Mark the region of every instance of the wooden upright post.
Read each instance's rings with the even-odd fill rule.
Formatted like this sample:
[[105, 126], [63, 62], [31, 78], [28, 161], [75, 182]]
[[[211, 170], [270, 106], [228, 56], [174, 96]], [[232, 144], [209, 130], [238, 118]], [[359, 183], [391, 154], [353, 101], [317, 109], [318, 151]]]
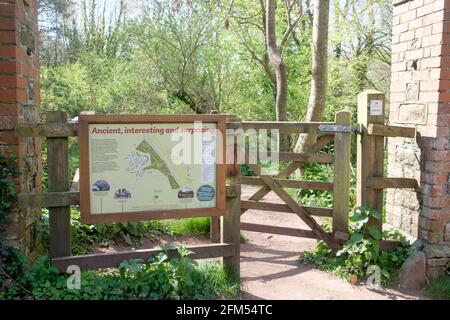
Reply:
[[[241, 193], [240, 184], [240, 165], [238, 162], [238, 146], [235, 140], [237, 134], [227, 134], [226, 142], [228, 151], [230, 147], [234, 149], [233, 158], [233, 163], [229, 163], [230, 160], [225, 156], [223, 158], [227, 158], [227, 186], [226, 213], [221, 219], [221, 242], [232, 244], [234, 247], [234, 256], [223, 258], [224, 265], [230, 267], [238, 274], [240, 274], [240, 211], [241, 213], [240, 204], [240, 197]], [[238, 121], [235, 117], [232, 122]]]
[[[69, 191], [68, 138], [65, 138], [47, 138], [48, 185], [48, 191], [52, 192]], [[70, 207], [59, 207], [49, 208], [50, 240], [50, 257], [62, 257], [71, 255], [70, 218]], [[46, 113], [47, 123], [63, 123], [67, 122], [67, 113], [60, 111], [54, 111]]]
[[[363, 92], [358, 95], [358, 123], [360, 124], [361, 134], [358, 136], [357, 149], [357, 206], [369, 206], [381, 213], [383, 209], [383, 189], [378, 189], [368, 188], [367, 183], [369, 178], [374, 177], [384, 177], [384, 136], [369, 135], [367, 128], [370, 123], [380, 124], [384, 124], [385, 120], [385, 97], [383, 93], [375, 90], [369, 90]], [[373, 220], [369, 220], [369, 224], [377, 226], [380, 231], [382, 227], [381, 221]]]
[[[348, 234], [349, 193], [349, 182], [351, 145], [351, 132], [339, 132], [335, 134], [334, 182], [333, 180], [333, 214], [332, 229], [334, 235], [337, 232]], [[344, 110], [337, 113], [335, 121], [336, 124], [351, 127], [351, 115], [350, 111]]]
[[[219, 243], [220, 241], [221, 236], [220, 233], [220, 226], [221, 222], [220, 221], [220, 217], [211, 217], [210, 220], [210, 238], [213, 243]], [[219, 111], [217, 110], [213, 110], [212, 109], [211, 114], [219, 114]]]

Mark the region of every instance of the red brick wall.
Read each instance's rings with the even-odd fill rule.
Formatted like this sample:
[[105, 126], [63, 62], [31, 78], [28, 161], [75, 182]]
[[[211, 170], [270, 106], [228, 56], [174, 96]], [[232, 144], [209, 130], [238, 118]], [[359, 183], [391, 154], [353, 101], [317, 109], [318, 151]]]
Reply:
[[417, 139], [409, 139], [395, 138], [389, 139], [389, 176], [416, 178], [420, 183], [420, 193], [404, 190], [390, 190], [387, 195], [387, 222], [429, 243], [450, 242], [450, 151], [449, 146], [450, 130], [450, 0], [422, 0], [394, 1], [391, 90], [389, 121], [392, 125], [397, 123], [416, 127], [418, 132]]
[[[18, 138], [14, 133], [14, 126], [19, 123], [34, 123], [39, 122], [39, 106], [40, 102], [39, 87], [39, 53], [37, 19], [37, 0], [0, 0], [0, 152], [13, 151], [19, 158], [18, 165], [21, 175], [17, 184], [17, 192], [32, 192], [40, 190], [40, 140], [33, 138]], [[22, 248], [25, 253], [30, 254], [34, 249], [35, 222], [39, 213], [35, 210], [16, 211], [12, 214], [13, 222], [8, 228], [7, 241], [11, 244]]]

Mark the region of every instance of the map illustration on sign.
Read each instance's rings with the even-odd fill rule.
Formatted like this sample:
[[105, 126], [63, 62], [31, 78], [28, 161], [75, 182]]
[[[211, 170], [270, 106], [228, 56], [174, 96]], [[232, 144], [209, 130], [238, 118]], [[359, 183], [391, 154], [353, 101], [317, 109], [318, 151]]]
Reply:
[[[90, 212], [94, 215], [134, 212], [146, 212], [195, 208], [214, 208], [216, 204], [216, 187], [217, 123], [201, 123], [200, 127], [193, 123], [119, 123], [105, 124], [88, 124], [89, 157], [90, 201]], [[187, 138], [187, 148], [180, 148], [180, 143], [183, 138]], [[173, 161], [187, 156], [193, 161], [183, 162]], [[195, 162], [193, 156], [200, 153], [199, 161]], [[181, 155], [173, 150], [182, 150]]]
[[172, 188], [173, 189], [178, 189], [181, 187], [177, 182], [169, 169], [168, 165], [165, 160], [163, 160], [155, 149], [144, 139], [138, 146], [136, 149], [141, 152], [145, 154], [149, 157], [147, 161], [148, 165], [142, 170], [156, 169], [167, 177]]

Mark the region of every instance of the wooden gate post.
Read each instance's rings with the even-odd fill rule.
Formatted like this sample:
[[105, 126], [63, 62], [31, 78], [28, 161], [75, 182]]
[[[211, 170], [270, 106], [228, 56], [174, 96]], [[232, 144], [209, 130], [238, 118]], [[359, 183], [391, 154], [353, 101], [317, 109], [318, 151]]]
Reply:
[[[220, 226], [221, 222], [220, 221], [220, 217], [211, 217], [210, 220], [210, 238], [213, 243], [219, 243], [220, 241], [221, 236], [220, 233]], [[213, 110], [212, 109], [211, 114], [219, 114], [219, 111], [217, 110]]]
[[[240, 178], [240, 165], [238, 157], [238, 142], [237, 135], [241, 134], [239, 132], [227, 133], [227, 137], [226, 142], [227, 146], [226, 150], [234, 150], [231, 160], [229, 154], [223, 156], [224, 161], [227, 161], [227, 189], [226, 210], [225, 214], [221, 219], [221, 242], [232, 244], [234, 248], [234, 255], [230, 257], [224, 257], [223, 260], [224, 265], [232, 268], [239, 276], [240, 272], [240, 217], [241, 213], [240, 202], [241, 191]], [[241, 120], [233, 117], [233, 122], [239, 122]]]
[[[47, 144], [48, 182], [48, 192], [54, 192], [69, 191], [68, 144], [68, 137], [59, 138], [47, 138], [46, 142]], [[50, 240], [50, 257], [62, 257], [71, 255], [70, 216], [70, 207], [59, 207], [49, 208]], [[67, 123], [67, 113], [60, 111], [47, 112], [46, 117], [48, 123]]]
[[[369, 206], [381, 213], [383, 208], [383, 189], [378, 189], [368, 188], [367, 184], [368, 178], [375, 177], [384, 177], [384, 136], [368, 135], [367, 127], [371, 123], [384, 124], [385, 120], [385, 97], [383, 93], [375, 90], [370, 90], [362, 92], [358, 96], [358, 122], [362, 133], [358, 135], [357, 150], [357, 206]], [[377, 220], [369, 219], [369, 225], [375, 225], [381, 232], [382, 228], [382, 222]]]
[[[334, 178], [333, 185], [333, 210], [332, 231], [334, 235], [338, 232], [348, 234], [349, 193], [349, 191], [351, 144], [351, 132], [339, 132], [335, 134]], [[351, 111], [344, 110], [337, 113], [335, 121], [336, 125], [344, 125], [350, 128], [351, 124]]]

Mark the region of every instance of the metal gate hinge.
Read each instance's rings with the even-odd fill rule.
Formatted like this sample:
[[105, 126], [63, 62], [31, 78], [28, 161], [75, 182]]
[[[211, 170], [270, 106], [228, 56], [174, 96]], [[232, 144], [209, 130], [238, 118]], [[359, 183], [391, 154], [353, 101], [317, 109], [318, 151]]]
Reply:
[[348, 133], [353, 132], [358, 134], [360, 132], [359, 125], [339, 125], [327, 124], [323, 124], [318, 126], [318, 128], [320, 132], [324, 132], [324, 133], [328, 132], [333, 133], [341, 132], [344, 133]]
[[323, 125], [319, 125], [319, 131], [324, 132], [351, 132], [351, 125], [335, 125], [321, 124]]

